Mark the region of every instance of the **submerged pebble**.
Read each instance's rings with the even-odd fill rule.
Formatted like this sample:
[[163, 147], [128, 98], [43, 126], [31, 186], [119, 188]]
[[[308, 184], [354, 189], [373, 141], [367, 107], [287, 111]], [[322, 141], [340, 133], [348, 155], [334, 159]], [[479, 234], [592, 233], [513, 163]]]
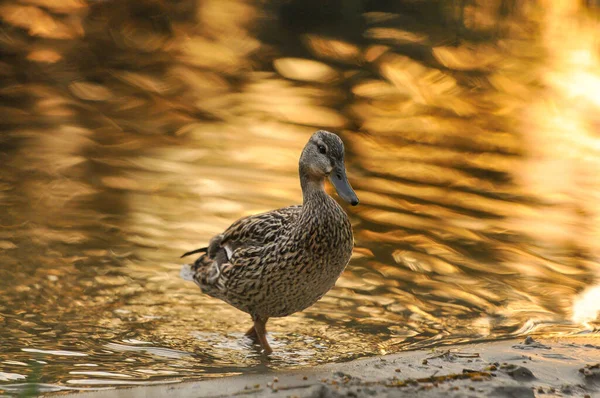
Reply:
[[514, 369], [507, 372], [508, 374], [516, 380], [522, 381], [525, 380], [530, 380], [535, 378], [535, 377], [531, 370], [527, 368], [522, 366], [519, 366]]

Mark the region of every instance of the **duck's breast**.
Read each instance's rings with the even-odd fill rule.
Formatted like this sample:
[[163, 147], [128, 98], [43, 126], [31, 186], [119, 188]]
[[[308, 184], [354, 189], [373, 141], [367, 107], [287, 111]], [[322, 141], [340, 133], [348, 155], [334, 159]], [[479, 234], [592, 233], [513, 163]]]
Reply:
[[353, 239], [351, 226], [347, 216], [340, 207], [337, 212], [326, 219], [322, 219], [313, 223], [298, 231], [301, 236], [290, 236], [290, 240], [295, 243], [282, 244], [278, 259], [268, 274], [264, 274], [266, 290], [261, 312], [268, 313], [273, 317], [285, 316], [303, 310], [316, 302], [331, 289], [344, 270], [352, 255]]

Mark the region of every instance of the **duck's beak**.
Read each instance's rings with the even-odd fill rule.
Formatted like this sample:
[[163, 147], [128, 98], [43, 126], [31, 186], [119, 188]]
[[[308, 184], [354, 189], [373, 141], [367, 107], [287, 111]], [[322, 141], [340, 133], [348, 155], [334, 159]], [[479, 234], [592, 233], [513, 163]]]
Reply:
[[359, 205], [359, 200], [353, 189], [348, 181], [344, 164], [342, 162], [336, 166], [333, 171], [330, 175], [329, 178], [331, 182], [334, 186], [339, 196], [344, 200], [354, 206]]

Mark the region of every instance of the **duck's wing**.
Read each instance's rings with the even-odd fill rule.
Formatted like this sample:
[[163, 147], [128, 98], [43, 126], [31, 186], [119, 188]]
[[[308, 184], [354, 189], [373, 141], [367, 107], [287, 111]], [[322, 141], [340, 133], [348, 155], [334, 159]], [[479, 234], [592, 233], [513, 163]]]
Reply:
[[220, 250], [225, 251], [226, 259], [229, 259], [234, 251], [241, 247], [256, 246], [263, 246], [275, 240], [292, 223], [293, 223], [300, 213], [302, 205], [295, 205], [263, 213], [242, 218], [236, 221], [222, 233], [212, 238], [208, 247], [204, 247], [187, 252], [180, 257], [184, 257], [198, 253], [205, 253], [210, 258], [214, 260]]
[[221, 246], [225, 247], [228, 252], [232, 252], [243, 246], [263, 246], [272, 242], [285, 231], [296, 219], [299, 215], [301, 210], [301, 205], [296, 205], [283, 208], [260, 214], [254, 215], [240, 219], [232, 224], [223, 234], [223, 238], [221, 242]]
[[283, 208], [239, 219], [222, 233], [212, 238], [208, 246], [188, 252], [182, 256], [198, 253], [203, 253], [193, 264], [184, 265], [181, 275], [186, 279], [194, 280], [204, 292], [212, 296], [226, 300], [227, 296], [223, 294], [224, 288], [220, 277], [223, 272], [227, 273], [233, 269], [252, 265], [256, 266], [260, 262], [262, 250], [275, 242], [278, 237], [285, 233], [300, 215], [301, 205]]

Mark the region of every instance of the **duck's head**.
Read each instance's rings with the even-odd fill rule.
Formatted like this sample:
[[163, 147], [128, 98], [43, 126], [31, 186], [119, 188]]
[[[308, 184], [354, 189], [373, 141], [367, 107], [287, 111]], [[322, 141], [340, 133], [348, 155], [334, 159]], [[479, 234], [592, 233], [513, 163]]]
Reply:
[[344, 160], [344, 146], [342, 140], [335, 134], [324, 130], [320, 130], [314, 133], [304, 148], [300, 160], [300, 167], [301, 177], [316, 182], [322, 182], [327, 176], [342, 199], [355, 206], [359, 203], [359, 201], [347, 178]]

